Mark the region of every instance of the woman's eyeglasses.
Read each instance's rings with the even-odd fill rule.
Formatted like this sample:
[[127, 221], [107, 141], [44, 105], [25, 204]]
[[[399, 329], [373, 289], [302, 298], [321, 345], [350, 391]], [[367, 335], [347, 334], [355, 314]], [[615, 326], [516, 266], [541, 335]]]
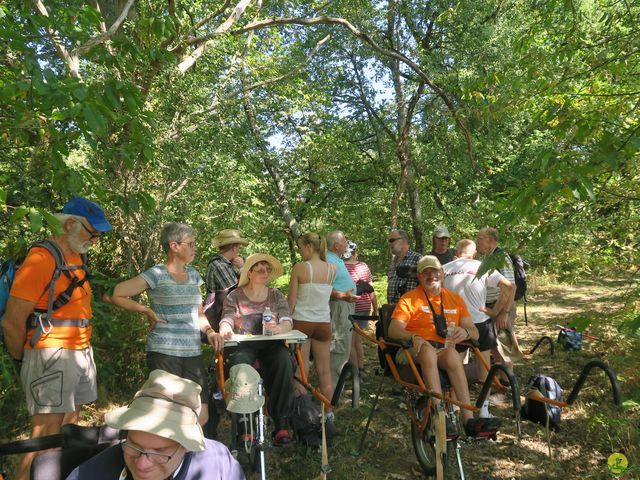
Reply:
[[259, 268], [255, 268], [251, 269], [252, 272], [260, 274], [270, 274], [272, 271], [273, 270], [269, 267], [261, 267]]
[[389, 243], [393, 243], [398, 240], [400, 240], [403, 238], [401, 237], [396, 237], [394, 238], [389, 238], [388, 241]]
[[175, 455], [180, 447], [179, 444], [171, 455], [145, 451], [127, 442], [127, 440], [123, 440], [121, 444], [124, 455], [134, 460], [138, 460], [143, 454], [149, 462], [159, 465], [168, 463]]

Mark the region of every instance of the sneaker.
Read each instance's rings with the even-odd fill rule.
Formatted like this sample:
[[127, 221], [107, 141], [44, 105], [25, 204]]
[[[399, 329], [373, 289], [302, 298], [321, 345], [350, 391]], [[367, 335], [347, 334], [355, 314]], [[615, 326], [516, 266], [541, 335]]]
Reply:
[[292, 443], [293, 439], [292, 434], [286, 429], [281, 429], [274, 433], [274, 444], [279, 447], [286, 446]]
[[467, 436], [478, 438], [494, 436], [501, 424], [500, 419], [496, 417], [491, 418], [474, 418], [467, 420], [464, 426]]

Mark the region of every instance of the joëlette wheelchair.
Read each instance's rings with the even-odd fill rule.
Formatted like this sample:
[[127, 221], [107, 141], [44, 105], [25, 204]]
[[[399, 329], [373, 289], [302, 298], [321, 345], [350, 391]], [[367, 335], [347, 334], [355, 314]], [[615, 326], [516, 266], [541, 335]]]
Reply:
[[12, 442], [0, 445], [0, 480], [11, 480], [3, 465], [5, 456], [35, 452], [44, 452], [35, 457], [32, 463], [30, 476], [30, 480], [63, 480], [79, 465], [105, 449], [118, 443], [121, 439], [121, 431], [107, 426], [93, 427], [87, 427], [70, 424], [62, 425], [61, 433], [47, 436]]
[[[265, 438], [266, 422], [267, 417], [264, 406], [253, 417], [253, 421], [250, 426], [257, 435], [247, 435], [242, 442], [238, 442], [238, 414], [231, 412], [231, 434], [230, 449], [236, 456], [241, 448], [246, 452], [252, 469], [264, 477], [265, 466], [264, 459], [264, 453], [267, 443]], [[223, 352], [218, 352], [213, 356], [210, 369], [211, 391], [214, 405], [210, 404], [210, 415], [218, 415], [220, 411], [226, 410], [227, 393], [225, 389], [225, 379], [229, 371]], [[272, 336], [254, 335], [234, 335], [232, 339], [225, 342], [225, 347], [232, 347], [242, 342], [261, 341], [275, 341], [286, 342], [292, 357], [292, 362], [298, 366], [303, 365], [300, 346], [307, 340], [307, 336], [296, 330]], [[310, 393], [327, 406], [334, 405], [338, 402], [340, 393], [335, 394], [331, 400], [327, 399], [319, 390], [311, 384], [303, 368], [294, 368], [294, 379], [303, 385]], [[260, 365], [253, 365], [258, 371]], [[262, 396], [262, 385], [260, 385], [260, 393]]]
[[[460, 453], [459, 434], [451, 432], [448, 436], [446, 429], [447, 417], [456, 432], [462, 431], [455, 407], [477, 412], [484, 402], [492, 385], [511, 392], [514, 416], [520, 414], [520, 399], [518, 383], [512, 371], [503, 365], [497, 364], [490, 368], [481, 392], [474, 405], [465, 404], [455, 399], [446, 372], [440, 370], [440, 378], [443, 394], [436, 393], [428, 388], [422, 379], [420, 368], [413, 360], [409, 351], [411, 344], [407, 341], [389, 338], [388, 329], [394, 305], [385, 305], [380, 309], [379, 317], [355, 315], [350, 316], [355, 333], [378, 345], [384, 360], [384, 373], [381, 378], [371, 411], [361, 438], [359, 451], [362, 452], [366, 435], [378, 402], [384, 380], [387, 376], [392, 376], [395, 382], [402, 387], [411, 424], [411, 439], [418, 462], [426, 475], [442, 480], [447, 470], [461, 479], [465, 479]], [[378, 319], [382, 327], [382, 336], [375, 338], [359, 327], [356, 320], [372, 320]], [[478, 431], [473, 439], [484, 440], [496, 437], [496, 430]], [[508, 379], [509, 386], [505, 387], [498, 382], [496, 376], [502, 370]], [[407, 363], [400, 365], [395, 360], [396, 354], [405, 355]], [[457, 471], [448, 463], [455, 453]], [[482, 358], [476, 346], [469, 344], [469, 348], [473, 348], [477, 356]], [[432, 398], [438, 398], [443, 401], [438, 405], [433, 402]]]

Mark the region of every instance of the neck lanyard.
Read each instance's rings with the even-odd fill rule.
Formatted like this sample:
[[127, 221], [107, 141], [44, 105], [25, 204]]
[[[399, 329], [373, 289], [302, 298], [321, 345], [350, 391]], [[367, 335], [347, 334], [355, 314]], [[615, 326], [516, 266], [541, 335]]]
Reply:
[[426, 289], [423, 286], [423, 290], [425, 294], [428, 304], [432, 312], [432, 314], [435, 320], [436, 315], [437, 316], [442, 316], [444, 313], [444, 306], [442, 289], [441, 288], [440, 295], [441, 307], [441, 311], [438, 315], [435, 310], [430, 301], [429, 296]]

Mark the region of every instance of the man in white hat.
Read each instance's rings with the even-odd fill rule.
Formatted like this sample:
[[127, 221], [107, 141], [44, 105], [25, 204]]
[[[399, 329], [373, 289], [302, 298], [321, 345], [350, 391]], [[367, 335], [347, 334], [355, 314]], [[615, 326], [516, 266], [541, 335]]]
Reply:
[[205, 439], [198, 421], [200, 405], [200, 386], [196, 383], [161, 370], [154, 370], [129, 405], [105, 414], [106, 423], [111, 427], [127, 431], [126, 439], [102, 452], [79, 466], [68, 476], [66, 480], [162, 480], [166, 479], [183, 480], [244, 480], [245, 476], [239, 464], [224, 445], [213, 440]]
[[450, 235], [447, 226], [439, 226], [434, 229], [432, 237], [432, 249], [429, 254], [437, 257], [441, 264], [442, 265], [452, 261], [454, 258], [454, 249], [449, 248], [451, 241]]
[[249, 245], [249, 241], [244, 238], [239, 230], [233, 229], [226, 229], [219, 232], [212, 242], [213, 246], [218, 249], [218, 254], [213, 257], [208, 264], [206, 275], [207, 297], [205, 304], [205, 313], [212, 326], [217, 330], [221, 317], [224, 300], [233, 289], [237, 287], [244, 261], [239, 252], [242, 247]]
[[[478, 340], [479, 335], [464, 301], [459, 295], [442, 288], [443, 272], [440, 262], [435, 256], [425, 255], [419, 261], [417, 267], [419, 286], [401, 297], [392, 314], [388, 332], [389, 337], [412, 342], [410, 353], [421, 369], [423, 380], [433, 392], [442, 393], [438, 369], [446, 370], [457, 399], [466, 404], [470, 404], [470, 397], [462, 360], [455, 347], [458, 343], [471, 339]], [[473, 412], [461, 408], [466, 434], [475, 437], [479, 432], [496, 431], [499, 425], [498, 418], [473, 418]], [[447, 425], [447, 435], [457, 435]], [[404, 351], [399, 351], [398, 362], [404, 355]], [[432, 397], [433, 402], [437, 404], [441, 401]], [[447, 336], [447, 325], [451, 330]]]

